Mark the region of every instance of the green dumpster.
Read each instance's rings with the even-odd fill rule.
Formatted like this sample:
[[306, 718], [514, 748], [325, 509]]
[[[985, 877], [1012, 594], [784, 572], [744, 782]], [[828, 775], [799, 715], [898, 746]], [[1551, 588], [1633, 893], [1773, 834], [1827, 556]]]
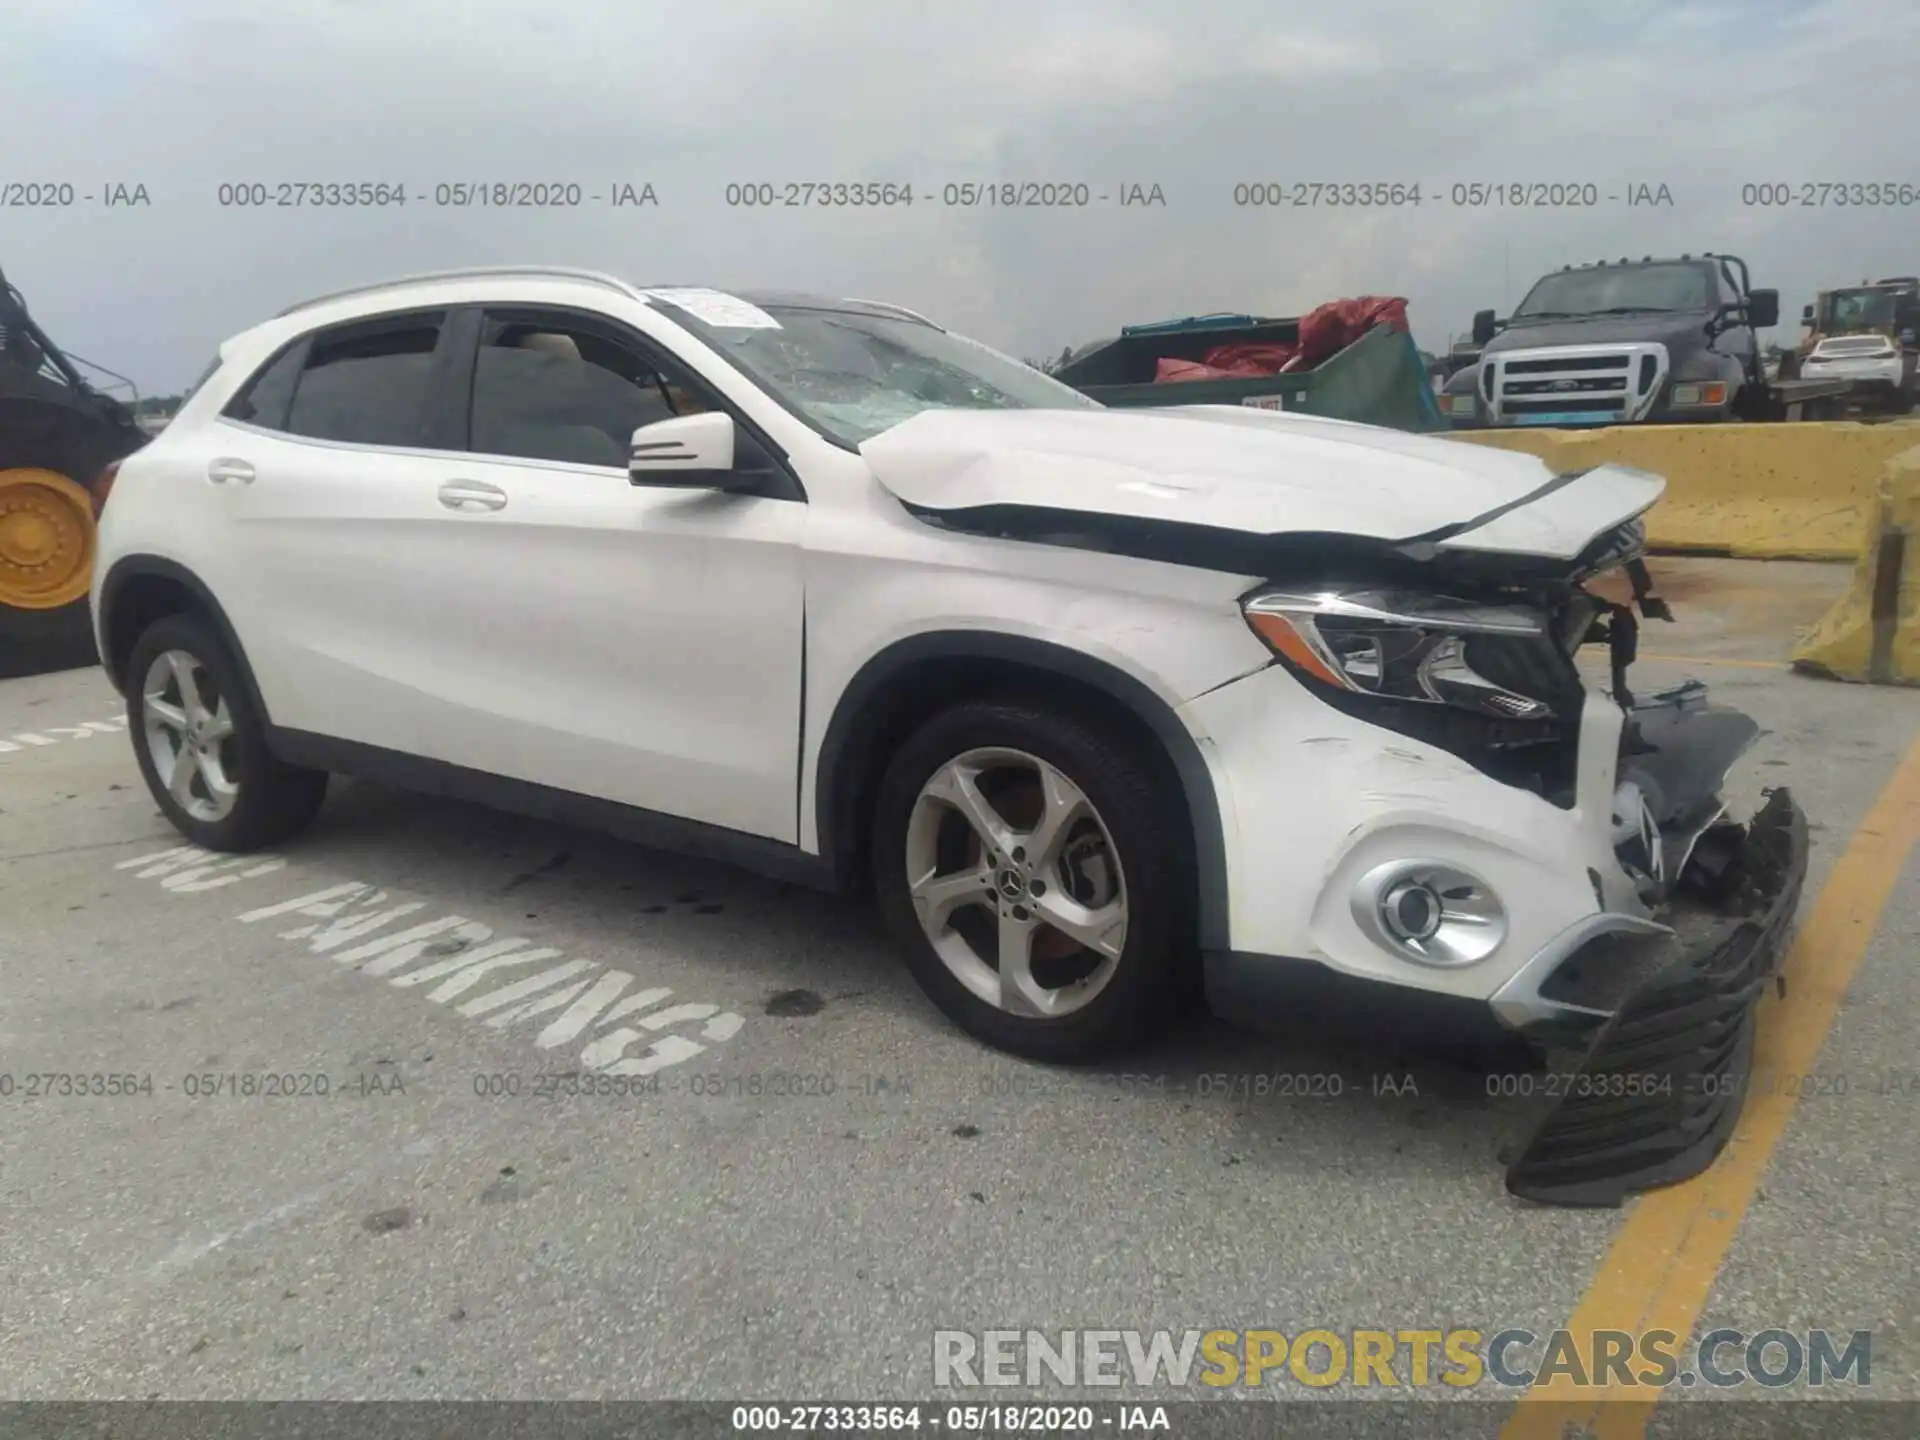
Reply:
[[1437, 432], [1448, 428], [1434, 398], [1427, 371], [1410, 334], [1381, 323], [1311, 369], [1285, 374], [1154, 383], [1159, 359], [1199, 360], [1217, 346], [1236, 343], [1298, 345], [1300, 320], [1236, 315], [1214, 315], [1124, 328], [1119, 336], [1079, 352], [1054, 372], [1054, 377], [1110, 407], [1244, 405], [1348, 420], [1417, 432]]

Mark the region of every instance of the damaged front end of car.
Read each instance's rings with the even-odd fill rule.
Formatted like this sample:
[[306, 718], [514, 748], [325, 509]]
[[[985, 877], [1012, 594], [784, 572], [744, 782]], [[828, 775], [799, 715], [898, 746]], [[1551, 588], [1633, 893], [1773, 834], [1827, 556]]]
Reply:
[[[1672, 620], [1645, 564], [1645, 516], [1665, 482], [1629, 467], [1606, 466], [1514, 483], [1509, 500], [1411, 536], [1373, 515], [1373, 534], [1280, 528], [1281, 509], [1248, 490], [1226, 504], [1166, 502], [1181, 518], [1142, 513], [1159, 499], [1119, 487], [1103, 507], [1009, 502], [1010, 484], [970, 505], [930, 484], [904, 500], [925, 522], [973, 534], [1113, 553], [1247, 577], [1242, 617], [1298, 685], [1366, 729], [1394, 731], [1560, 811], [1534, 828], [1553, 837], [1551, 858], [1558, 918], [1526, 940], [1521, 960], [1483, 995], [1490, 1022], [1544, 1054], [1557, 1103], [1526, 1139], [1506, 1174], [1510, 1193], [1540, 1203], [1594, 1207], [1696, 1175], [1713, 1162], [1738, 1120], [1751, 1067], [1755, 1012], [1785, 950], [1807, 867], [1807, 822], [1786, 789], [1771, 790], [1744, 821], [1728, 814], [1729, 774], [1762, 732], [1747, 715], [1711, 703], [1698, 682], [1641, 697], [1630, 686], [1643, 621]], [[1515, 943], [1497, 895], [1480, 908], [1462, 867], [1435, 863], [1423, 881], [1416, 852], [1371, 864], [1351, 900], [1356, 928], [1343, 932], [1347, 893], [1328, 882], [1313, 938], [1377, 948], [1331, 970], [1380, 978], [1399, 960], [1408, 992], [1433, 993], [1430, 977], [1457, 965], [1461, 975]], [[1472, 801], [1456, 779], [1420, 790], [1409, 803], [1436, 818]], [[1363, 795], [1347, 845], [1359, 845], [1371, 812]], [[1327, 871], [1348, 887], [1344, 854]], [[1463, 835], [1481, 822], [1458, 808]]]
[[[1752, 1065], [1756, 1011], [1788, 944], [1808, 865], [1807, 821], [1786, 788], [1767, 790], [1745, 820], [1729, 814], [1729, 776], [1763, 732], [1745, 713], [1711, 703], [1700, 681], [1640, 697], [1629, 686], [1643, 619], [1672, 620], [1644, 562], [1644, 524], [1637, 518], [1600, 535], [1571, 566], [1482, 554], [1411, 549], [1425, 576], [1393, 575], [1397, 589], [1347, 580], [1261, 588], [1247, 598], [1248, 620], [1293, 672], [1335, 706], [1440, 746], [1490, 776], [1570, 810], [1581, 799], [1583, 723], [1594, 723], [1576, 658], [1590, 645], [1606, 654], [1606, 696], [1620, 714], [1609, 817], [1617, 877], [1590, 871], [1595, 910], [1533, 956], [1489, 1001], [1496, 1018], [1544, 1055], [1556, 1102], [1521, 1146], [1505, 1177], [1511, 1194], [1543, 1204], [1615, 1207], [1631, 1194], [1689, 1179], [1711, 1165], [1738, 1122]], [[1603, 577], [1625, 577], [1631, 595], [1609, 600], [1588, 587]], [[1428, 897], [1423, 919], [1446, 941], [1445, 899]]]

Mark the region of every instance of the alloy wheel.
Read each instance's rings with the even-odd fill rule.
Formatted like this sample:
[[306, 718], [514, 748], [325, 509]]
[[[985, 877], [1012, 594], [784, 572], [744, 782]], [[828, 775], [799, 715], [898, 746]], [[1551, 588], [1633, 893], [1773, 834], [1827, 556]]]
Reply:
[[923, 933], [942, 962], [973, 995], [1005, 1012], [1028, 1018], [1057, 1018], [1081, 1009], [1106, 989], [1118, 968], [1129, 928], [1124, 874], [1113, 838], [1087, 794], [1056, 766], [1018, 749], [993, 747], [972, 749], [944, 763], [922, 786], [908, 819], [905, 857], [909, 893]]
[[172, 800], [192, 819], [217, 823], [231, 813], [239, 797], [233, 718], [228, 698], [221, 694], [206, 667], [187, 650], [173, 649], [162, 652], [150, 663], [142, 686], [141, 705], [144, 736], [155, 775]]

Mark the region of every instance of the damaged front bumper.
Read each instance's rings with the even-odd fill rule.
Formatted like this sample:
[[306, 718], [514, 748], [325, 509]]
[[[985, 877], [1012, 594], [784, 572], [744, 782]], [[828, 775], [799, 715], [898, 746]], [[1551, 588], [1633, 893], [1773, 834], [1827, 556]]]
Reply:
[[[1739, 1118], [1751, 1069], [1757, 1007], [1787, 945], [1805, 879], [1808, 852], [1807, 821], [1787, 790], [1777, 788], [1745, 826], [1716, 821], [1698, 836], [1676, 881], [1669, 923], [1598, 927], [1549, 956], [1551, 971], [1519, 974], [1493, 1001], [1496, 1015], [1553, 1054], [1585, 1041], [1585, 1054], [1554, 1089], [1560, 1101], [1534, 1131], [1507, 1172], [1508, 1189], [1521, 1198], [1557, 1205], [1614, 1206], [1636, 1191], [1682, 1182], [1707, 1168], [1723, 1148]], [[1623, 977], [1638, 977], [1612, 1006], [1593, 1003], [1595, 987], [1618, 986]]]

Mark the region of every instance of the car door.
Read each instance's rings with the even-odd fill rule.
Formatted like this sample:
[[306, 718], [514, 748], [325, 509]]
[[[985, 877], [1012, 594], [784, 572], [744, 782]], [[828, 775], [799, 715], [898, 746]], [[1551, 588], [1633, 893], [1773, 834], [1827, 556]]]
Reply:
[[449, 520], [436, 495], [446, 461], [428, 448], [431, 399], [444, 385], [452, 311], [442, 308], [386, 314], [320, 329], [286, 346], [227, 405], [203, 465], [230, 520], [216, 588], [244, 646], [272, 720], [279, 727], [386, 748], [431, 755], [446, 712], [433, 693], [437, 639], [417, 618], [443, 583], [419, 562], [420, 535]]
[[[465, 454], [438, 456], [434, 492], [441, 513], [412, 540], [410, 559], [434, 584], [412, 598], [422, 685], [431, 690], [441, 752], [474, 768], [773, 839], [797, 841], [796, 780], [800, 740], [803, 597], [801, 538], [807, 510], [797, 485], [760, 495], [634, 485], [627, 472], [632, 430], [691, 408], [728, 409], [720, 394], [628, 327], [586, 312], [505, 306], [481, 313], [464, 409]], [[754, 445], [751, 427], [736, 413], [745, 446]]]

